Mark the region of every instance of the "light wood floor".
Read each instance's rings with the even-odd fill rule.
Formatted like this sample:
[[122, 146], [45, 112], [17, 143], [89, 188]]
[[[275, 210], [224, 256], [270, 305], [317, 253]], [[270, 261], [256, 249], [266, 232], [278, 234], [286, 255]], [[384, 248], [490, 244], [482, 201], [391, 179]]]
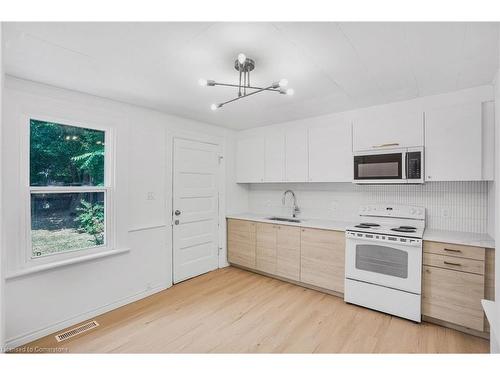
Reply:
[[477, 353], [489, 352], [489, 341], [428, 323], [419, 324], [356, 306], [347, 304], [340, 298], [235, 268], [229, 267], [188, 280], [160, 293], [97, 317], [100, 326], [92, 331], [58, 344], [52, 335], [26, 345], [47, 348], [62, 347], [71, 352], [83, 352], [172, 353], [176, 352], [205, 353], [217, 352], [230, 353], [262, 352], [325, 353]]

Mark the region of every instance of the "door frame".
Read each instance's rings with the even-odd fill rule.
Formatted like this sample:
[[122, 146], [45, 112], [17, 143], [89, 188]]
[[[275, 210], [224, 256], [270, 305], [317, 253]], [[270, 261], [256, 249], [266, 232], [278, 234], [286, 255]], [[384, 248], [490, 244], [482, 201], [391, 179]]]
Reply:
[[173, 199], [174, 165], [174, 145], [175, 139], [181, 139], [191, 141], [211, 144], [217, 146], [220, 158], [218, 177], [218, 190], [219, 194], [218, 199], [218, 268], [222, 268], [230, 265], [227, 261], [226, 228], [225, 211], [226, 213], [226, 188], [225, 184], [226, 178], [226, 172], [225, 137], [202, 134], [181, 130], [177, 131], [167, 131], [167, 144], [170, 148], [167, 147], [166, 154], [166, 168], [170, 170], [165, 174], [171, 181], [166, 181], [167, 191], [166, 207], [167, 235], [167, 245], [170, 273], [169, 286], [173, 285], [173, 219], [172, 221]]

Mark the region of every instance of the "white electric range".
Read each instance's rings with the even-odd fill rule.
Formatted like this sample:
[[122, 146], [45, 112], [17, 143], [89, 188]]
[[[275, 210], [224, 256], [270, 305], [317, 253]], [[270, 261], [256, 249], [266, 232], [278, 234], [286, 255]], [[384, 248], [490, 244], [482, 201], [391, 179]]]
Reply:
[[360, 223], [346, 228], [345, 277], [345, 289], [344, 298], [346, 302], [363, 306], [419, 322], [421, 321], [421, 283], [422, 261], [422, 240], [425, 227], [425, 208], [421, 207], [385, 204], [362, 206], [359, 211]]

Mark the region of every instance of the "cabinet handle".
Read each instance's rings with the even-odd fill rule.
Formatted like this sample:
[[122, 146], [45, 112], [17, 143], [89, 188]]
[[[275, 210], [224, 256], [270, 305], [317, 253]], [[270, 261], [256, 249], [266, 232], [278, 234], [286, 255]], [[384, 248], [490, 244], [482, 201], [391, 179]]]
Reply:
[[374, 148], [380, 148], [394, 146], [399, 146], [399, 143], [388, 143], [384, 144], [371, 146]]
[[463, 251], [456, 249], [454, 249], [444, 248], [445, 252], [446, 251], [457, 253], [461, 253]]
[[463, 266], [459, 263], [457, 263], [445, 261], [443, 263], [446, 265], [459, 266]]

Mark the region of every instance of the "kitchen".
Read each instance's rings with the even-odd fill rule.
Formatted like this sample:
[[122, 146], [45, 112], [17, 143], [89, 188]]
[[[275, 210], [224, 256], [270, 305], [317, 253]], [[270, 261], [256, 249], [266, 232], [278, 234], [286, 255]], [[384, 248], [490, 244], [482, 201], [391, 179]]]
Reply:
[[[484, 337], [489, 326], [483, 315], [481, 300], [494, 298], [494, 244], [488, 224], [493, 174], [493, 148], [494, 106], [486, 89], [478, 88], [357, 111], [315, 118], [312, 126], [310, 120], [240, 132], [238, 147], [237, 182], [249, 184], [249, 214], [228, 215], [229, 263], [318, 288], [341, 296], [346, 301], [420, 322], [421, 319]], [[280, 244], [279, 231], [298, 226], [293, 256]], [[295, 275], [281, 271], [281, 264], [295, 263]], [[293, 187], [292, 199], [278, 197], [289, 187]], [[379, 250], [379, 258], [369, 259], [376, 246]], [[268, 235], [270, 227], [279, 234]], [[386, 268], [376, 272], [377, 265]]]
[[340, 359], [342, 354], [473, 354], [500, 353], [498, 256], [495, 251], [499, 216], [500, 84], [500, 27], [498, 22], [341, 22], [212, 22], [194, 22], [2, 22], [1, 242], [2, 246], [1, 351], [12, 353], [127, 353], [142, 353], [305, 354], [324, 353]]

